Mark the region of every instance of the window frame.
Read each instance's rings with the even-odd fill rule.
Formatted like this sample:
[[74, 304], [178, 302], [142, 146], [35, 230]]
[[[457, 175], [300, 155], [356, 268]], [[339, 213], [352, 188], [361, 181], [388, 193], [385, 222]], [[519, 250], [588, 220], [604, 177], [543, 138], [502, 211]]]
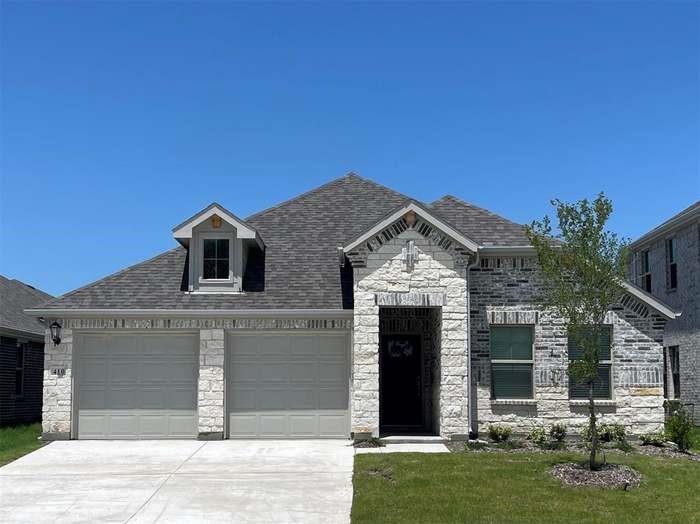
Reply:
[[[489, 326], [489, 360], [491, 383], [490, 392], [491, 400], [498, 401], [527, 401], [535, 399], [535, 385], [534, 381], [535, 371], [535, 325], [531, 324], [493, 324]], [[495, 359], [491, 358], [491, 339], [494, 328], [498, 329], [519, 328], [527, 328], [530, 330], [531, 348], [531, 357], [529, 360], [525, 359]], [[530, 397], [498, 397], [495, 393], [495, 384], [493, 371], [494, 364], [515, 364], [530, 365]]]
[[645, 249], [640, 251], [640, 285], [646, 292], [651, 293], [652, 291], [652, 276], [651, 272], [650, 249]]
[[[14, 398], [22, 398], [24, 395], [25, 371], [26, 367], [26, 344], [22, 343], [18, 343], [16, 348], [15, 359], [15, 365], [14, 369], [15, 375], [15, 385]], [[19, 393], [18, 394], [17, 380], [18, 374], [20, 378], [19, 384], [20, 383]], [[19, 365], [19, 359], [18, 357], [21, 353], [21, 365]]]
[[[614, 324], [601, 324], [610, 330], [610, 338], [609, 359], [599, 359], [598, 365], [599, 369], [601, 365], [609, 366], [608, 395], [607, 397], [594, 397], [594, 401], [609, 401], [614, 400], [614, 390], [613, 383], [614, 377], [613, 370], [614, 328]], [[577, 397], [573, 396], [573, 391], [571, 385], [572, 378], [569, 375], [568, 391], [569, 389], [569, 401], [576, 401], [587, 400], [589, 396], [581, 397]], [[569, 349], [569, 336], [567, 333], [567, 361], [568, 363], [572, 362]]]
[[[199, 284], [210, 285], [222, 284], [227, 285], [232, 285], [234, 281], [234, 238], [230, 233], [222, 232], [204, 232], [199, 235], [198, 249], [199, 247], [199, 257], [198, 280]], [[217, 279], [210, 279], [204, 278], [204, 244], [206, 240], [228, 240], [229, 250], [228, 257], [229, 267], [228, 269], [229, 277], [225, 279], [215, 278]]]
[[669, 367], [671, 382], [670, 389], [673, 394], [673, 399], [678, 399], [681, 397], [680, 378], [680, 347], [677, 345], [667, 347], [668, 349]]
[[675, 254], [675, 237], [670, 237], [665, 240], [666, 266], [666, 288], [668, 292], [676, 291], [678, 287], [677, 276], [677, 264]]

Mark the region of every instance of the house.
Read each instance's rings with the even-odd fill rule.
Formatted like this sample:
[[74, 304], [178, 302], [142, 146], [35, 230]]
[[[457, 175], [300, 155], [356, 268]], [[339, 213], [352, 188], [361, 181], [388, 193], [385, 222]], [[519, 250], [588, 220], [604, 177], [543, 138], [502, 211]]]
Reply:
[[664, 386], [665, 396], [670, 399], [679, 399], [693, 410], [696, 423], [700, 425], [700, 200], [631, 243], [630, 276], [632, 281], [649, 293], [683, 313], [680, 317], [669, 322], [666, 327], [663, 340], [665, 356]]
[[44, 335], [45, 327], [42, 321], [25, 313], [24, 310], [45, 302], [54, 297], [17, 280], [12, 280], [0, 275], [0, 427], [41, 421], [42, 410], [42, 386], [44, 363]]
[[[459, 439], [499, 421], [525, 432], [535, 423], [562, 422], [578, 427], [586, 421], [586, 402], [581, 388], [568, 386], [567, 365], [577, 348], [568, 346], [561, 320], [537, 307], [534, 300], [539, 288], [536, 258], [522, 226], [449, 195], [428, 205], [354, 174], [350, 174], [242, 220], [219, 204], [212, 204], [172, 229], [178, 247], [31, 310], [56, 326], [46, 358], [43, 424], [45, 438], [359, 438], [371, 434], [417, 434]], [[658, 430], [663, 424], [662, 340], [665, 323], [677, 315], [669, 306], [629, 284], [623, 301], [610, 311], [596, 398], [604, 419], [621, 422], [637, 433]]]

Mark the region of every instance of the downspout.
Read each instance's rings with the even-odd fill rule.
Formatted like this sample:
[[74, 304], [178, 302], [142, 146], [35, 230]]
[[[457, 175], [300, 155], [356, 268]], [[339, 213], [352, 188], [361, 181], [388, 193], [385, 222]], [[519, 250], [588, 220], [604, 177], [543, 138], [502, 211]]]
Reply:
[[470, 437], [477, 433], [472, 416], [473, 397], [472, 392], [473, 390], [472, 385], [473, 381], [472, 377], [471, 356], [471, 308], [470, 299], [471, 295], [470, 290], [470, 270], [478, 265], [481, 256], [477, 250], [473, 263], [467, 265], [465, 278], [466, 282], [466, 289], [467, 295], [466, 299], [467, 309], [467, 385], [468, 433]]

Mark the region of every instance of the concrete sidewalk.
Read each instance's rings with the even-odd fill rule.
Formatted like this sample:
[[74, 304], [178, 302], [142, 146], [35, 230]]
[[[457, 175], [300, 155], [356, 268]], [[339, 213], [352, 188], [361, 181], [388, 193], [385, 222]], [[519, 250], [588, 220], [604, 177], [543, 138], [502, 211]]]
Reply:
[[292, 522], [349, 523], [352, 500], [352, 475], [354, 450], [348, 441], [242, 441], [228, 440], [212, 442], [184, 441], [79, 441], [55, 442], [0, 468], [0, 523], [25, 522], [122, 522], [143, 523], [166, 522]]

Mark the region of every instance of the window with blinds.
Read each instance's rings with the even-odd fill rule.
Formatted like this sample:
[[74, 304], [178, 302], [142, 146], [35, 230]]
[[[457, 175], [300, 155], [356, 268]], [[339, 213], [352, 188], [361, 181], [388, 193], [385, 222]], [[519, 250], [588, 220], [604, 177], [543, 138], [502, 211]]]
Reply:
[[[611, 399], [611, 373], [612, 359], [611, 355], [612, 339], [612, 326], [606, 324], [600, 332], [599, 349], [599, 357], [598, 376], [593, 385], [594, 390], [593, 395], [596, 399]], [[570, 376], [569, 383], [570, 398], [575, 399], [588, 399], [588, 384], [577, 384]], [[568, 341], [568, 352], [570, 361], [582, 360], [584, 354], [583, 350], [573, 336], [569, 336]]]
[[497, 399], [533, 399], [533, 326], [491, 326], [490, 335], [490, 346], [492, 398]]

